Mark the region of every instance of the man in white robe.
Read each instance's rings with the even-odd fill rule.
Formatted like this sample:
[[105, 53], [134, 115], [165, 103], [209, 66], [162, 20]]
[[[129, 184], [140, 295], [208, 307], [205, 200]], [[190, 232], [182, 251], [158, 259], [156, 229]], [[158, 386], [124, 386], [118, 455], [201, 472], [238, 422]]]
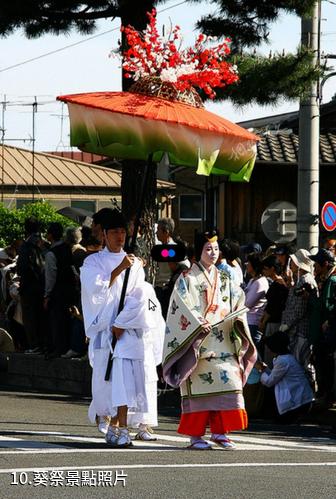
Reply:
[[[105, 249], [88, 257], [81, 270], [82, 304], [86, 335], [90, 338], [89, 355], [93, 370], [92, 379], [92, 403], [89, 410], [89, 417], [93, 422], [96, 416], [111, 415], [109, 427], [105, 439], [108, 444], [124, 448], [132, 444], [127, 426], [128, 420], [128, 411], [138, 417], [138, 422], [142, 423], [149, 410], [149, 406], [153, 408], [153, 401], [149, 404], [144, 363], [150, 349], [149, 345], [153, 343], [151, 350], [157, 361], [161, 360], [163, 331], [164, 325], [159, 304], [156, 299], [152, 286], [144, 281], [144, 273], [141, 262], [132, 255], [128, 255], [123, 251], [126, 235], [126, 224], [122, 215], [116, 210], [104, 223]], [[130, 274], [123, 309], [118, 311], [125, 270], [130, 266]], [[105, 381], [106, 369], [110, 351], [113, 355], [112, 370], [109, 380]], [[112, 349], [112, 334], [117, 338], [116, 347]]]

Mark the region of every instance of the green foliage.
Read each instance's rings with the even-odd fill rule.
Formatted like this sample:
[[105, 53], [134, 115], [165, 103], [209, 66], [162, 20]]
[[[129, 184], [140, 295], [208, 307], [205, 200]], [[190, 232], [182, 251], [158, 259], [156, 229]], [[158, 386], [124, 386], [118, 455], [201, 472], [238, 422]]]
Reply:
[[49, 202], [36, 202], [26, 204], [20, 209], [9, 209], [0, 204], [0, 246], [3, 247], [18, 239], [24, 238], [24, 221], [28, 218], [34, 216], [41, 222], [41, 231], [45, 232], [48, 226], [52, 222], [60, 222], [64, 228], [70, 226], [76, 225], [73, 221], [57, 213], [54, 207]]
[[[84, 2], [75, 0], [55, 0], [44, 2], [37, 0], [0, 0], [0, 36], [8, 36], [18, 29], [23, 29], [27, 38], [36, 38], [42, 35], [51, 33], [56, 35], [70, 33], [73, 29], [84, 35], [91, 33], [96, 29], [97, 20], [118, 17], [123, 19], [132, 18], [131, 24], [138, 28], [137, 19], [143, 18], [145, 13], [150, 11], [157, 5], [166, 1], [162, 0], [142, 0], [138, 2], [131, 0], [89, 0]], [[198, 26], [203, 31], [218, 36], [230, 36], [238, 47], [258, 45], [268, 37], [268, 27], [279, 15], [282, 10], [299, 16], [310, 13], [314, 0], [214, 0], [208, 1], [216, 6], [216, 13], [205, 17], [199, 21]], [[204, 3], [204, 0], [188, 0], [192, 3]]]
[[14, 240], [19, 239], [23, 237], [23, 228], [22, 223], [18, 215], [18, 210], [10, 210], [6, 208], [0, 203], [0, 247], [3, 247], [9, 244]]
[[[230, 99], [238, 105], [253, 103], [264, 105], [274, 104], [281, 99], [296, 99], [303, 96], [312, 81], [317, 80], [319, 74], [323, 74], [323, 68], [319, 71], [310, 66], [311, 55], [305, 51], [283, 56], [279, 55], [270, 58], [250, 54], [238, 55], [247, 47], [257, 47], [268, 40], [271, 25], [284, 12], [301, 16], [309, 16], [317, 0], [207, 0], [214, 8], [212, 13], [201, 18], [196, 27], [206, 34], [220, 37], [230, 37], [232, 41], [232, 54], [236, 57], [240, 78], [240, 83], [227, 88], [218, 90], [218, 100]], [[6, 36], [18, 29], [23, 29], [27, 37], [37, 37], [49, 33], [55, 34], [68, 33], [72, 30], [76, 30], [83, 34], [91, 33], [95, 28], [98, 19], [120, 17], [124, 25], [131, 24], [137, 29], [143, 29], [146, 21], [146, 12], [166, 0], [141, 0], [134, 9], [134, 0], [91, 0], [84, 2], [72, 0], [57, 0], [45, 2], [38, 0], [0, 0], [0, 36]], [[127, 89], [132, 81], [123, 79], [123, 89]], [[191, 3], [204, 3], [205, 0], [187, 0]]]
[[37, 38], [43, 35], [51, 33], [55, 35], [68, 34], [73, 30], [77, 31], [81, 34], [86, 35], [95, 31], [97, 20], [118, 17], [122, 18], [131, 16], [136, 19], [136, 17], [144, 17], [145, 13], [150, 11], [161, 0], [141, 0], [141, 2], [134, 2], [134, 0], [89, 0], [84, 2], [75, 0], [55, 0], [44, 2], [37, 0], [1, 0], [0, 5], [0, 36], [8, 36], [18, 29], [23, 29], [25, 34], [28, 38]]
[[19, 210], [16, 210], [19, 212], [19, 216], [23, 224], [25, 219], [33, 216], [37, 218], [40, 222], [41, 226], [41, 231], [45, 232], [48, 226], [52, 222], [57, 222], [61, 223], [64, 228], [68, 227], [70, 225], [77, 225], [73, 221], [57, 213], [54, 207], [48, 202], [41, 202], [29, 203], [25, 205]]
[[307, 51], [299, 51], [295, 54], [282, 55], [278, 54], [270, 58], [243, 53], [243, 49], [249, 47], [257, 47], [268, 40], [271, 24], [284, 12], [306, 17], [310, 15], [317, 0], [213, 0], [210, 2], [217, 7], [215, 13], [204, 17], [197, 23], [197, 27], [206, 34], [221, 38], [225, 36], [232, 39], [232, 53], [237, 64], [240, 77], [240, 82], [223, 89], [216, 90], [217, 96], [216, 100], [222, 100], [229, 99], [238, 106], [243, 106], [248, 104], [273, 105], [282, 99], [294, 100], [303, 97], [313, 81], [317, 81], [319, 76], [324, 74], [325, 68], [316, 69], [312, 65], [312, 55]]
[[[210, 14], [201, 18], [197, 25], [200, 30], [206, 34], [219, 37], [227, 36], [232, 39], [232, 47], [234, 51], [238, 51], [244, 47], [258, 46], [263, 42], [268, 40], [270, 24], [276, 20], [283, 11], [301, 16], [309, 15], [316, 0], [228, 0], [212, 0], [212, 4], [216, 5], [216, 10], [214, 14]], [[198, 2], [200, 0], [189, 0]]]
[[233, 61], [237, 64], [240, 77], [240, 82], [223, 89], [218, 89], [216, 100], [223, 100], [230, 99], [235, 105], [242, 106], [249, 104], [270, 105], [276, 104], [279, 99], [284, 98], [291, 100], [297, 99], [299, 97], [304, 97], [311, 82], [316, 81], [323, 73], [324, 69], [315, 67], [311, 64], [313, 55], [308, 51], [299, 51], [297, 54], [279, 55], [272, 57], [265, 57], [248, 54], [233, 57]]

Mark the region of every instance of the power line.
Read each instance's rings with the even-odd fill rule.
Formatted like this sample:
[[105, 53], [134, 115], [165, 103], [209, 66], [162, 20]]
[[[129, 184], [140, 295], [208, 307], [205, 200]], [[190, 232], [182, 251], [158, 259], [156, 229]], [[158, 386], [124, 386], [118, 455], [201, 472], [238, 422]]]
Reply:
[[[60, 52], [79, 45], [87, 42], [110, 33], [119, 30], [119, 26], [115, 28], [111, 29], [96, 35], [94, 35], [85, 39], [49, 52], [24, 61], [22, 61], [13, 65], [0, 69], [0, 73], [10, 70], [35, 61], [49, 56]], [[157, 13], [161, 13], [179, 6], [186, 3], [188, 0], [183, 0], [183, 1], [161, 10]]]

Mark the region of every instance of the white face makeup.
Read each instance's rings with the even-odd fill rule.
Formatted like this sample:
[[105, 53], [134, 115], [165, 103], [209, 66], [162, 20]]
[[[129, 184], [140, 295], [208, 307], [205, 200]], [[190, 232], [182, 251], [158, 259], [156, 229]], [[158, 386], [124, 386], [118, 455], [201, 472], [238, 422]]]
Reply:
[[215, 264], [218, 259], [219, 255], [219, 248], [218, 243], [217, 241], [212, 243], [208, 242], [204, 245], [201, 256], [201, 262], [207, 267], [208, 267]]

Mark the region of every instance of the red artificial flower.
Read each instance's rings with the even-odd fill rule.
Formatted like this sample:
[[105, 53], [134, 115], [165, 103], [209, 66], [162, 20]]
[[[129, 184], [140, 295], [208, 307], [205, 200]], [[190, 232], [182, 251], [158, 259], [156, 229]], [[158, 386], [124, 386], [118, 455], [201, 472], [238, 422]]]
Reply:
[[201, 89], [211, 98], [215, 98], [214, 88], [223, 87], [238, 81], [238, 75], [235, 67], [225, 60], [230, 51], [230, 39], [226, 37], [223, 42], [215, 46], [205, 46], [209, 42], [213, 42], [212, 38], [202, 34], [197, 35], [194, 47], [180, 50], [181, 36], [179, 25], [173, 28], [167, 40], [163, 40], [159, 35], [156, 23], [156, 10], [154, 9], [148, 14], [149, 22], [145, 31], [141, 33], [137, 32], [132, 26], [120, 27], [124, 33], [128, 47], [123, 56], [123, 67], [126, 72], [125, 77], [131, 77], [137, 80], [146, 76], [158, 76], [164, 81], [169, 81], [179, 90], [183, 91], [195, 86]]

